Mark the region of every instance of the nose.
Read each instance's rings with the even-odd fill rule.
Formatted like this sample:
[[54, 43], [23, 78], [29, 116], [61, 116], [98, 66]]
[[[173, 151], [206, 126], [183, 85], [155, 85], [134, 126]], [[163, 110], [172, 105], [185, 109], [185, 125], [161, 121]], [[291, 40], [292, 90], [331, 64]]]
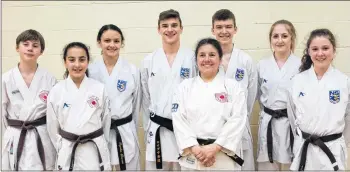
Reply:
[[317, 52], [317, 56], [322, 56], [323, 54], [323, 52], [320, 48]]

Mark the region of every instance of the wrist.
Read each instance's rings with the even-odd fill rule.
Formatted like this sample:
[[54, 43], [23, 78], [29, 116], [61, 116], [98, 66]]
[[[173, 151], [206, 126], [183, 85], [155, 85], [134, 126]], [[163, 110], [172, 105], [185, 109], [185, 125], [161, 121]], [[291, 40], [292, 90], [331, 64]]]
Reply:
[[220, 144], [215, 144], [216, 151], [218, 152], [222, 150], [222, 146], [218, 145]]

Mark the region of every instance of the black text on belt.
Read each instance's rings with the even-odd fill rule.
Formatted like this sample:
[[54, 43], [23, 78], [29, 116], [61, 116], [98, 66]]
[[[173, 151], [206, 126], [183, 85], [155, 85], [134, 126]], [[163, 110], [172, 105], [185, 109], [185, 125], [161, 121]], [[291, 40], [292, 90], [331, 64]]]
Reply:
[[334, 164], [336, 163], [336, 160], [334, 156], [330, 150], [324, 143], [325, 142], [327, 142], [335, 140], [341, 137], [342, 135], [342, 133], [334, 134], [320, 137], [313, 135], [307, 134], [309, 133], [302, 132], [302, 136], [305, 140], [305, 141], [302, 147], [302, 152], [299, 167], [299, 171], [304, 171], [306, 162], [307, 152], [308, 147], [309, 143], [319, 146], [321, 149], [327, 156], [330, 160], [333, 165], [334, 171], [338, 171], [339, 169], [338, 165]]
[[[200, 145], [206, 145], [213, 144], [215, 141], [215, 139], [202, 139], [198, 138], [197, 141]], [[234, 161], [241, 166], [243, 165], [244, 161], [243, 159], [236, 155], [232, 156], [231, 156], [226, 153], [225, 154]]]
[[[272, 124], [271, 124], [273, 119], [278, 119], [284, 117], [284, 118], [288, 118], [287, 111], [287, 109], [278, 110], [274, 110], [264, 107], [264, 112], [272, 116], [268, 124], [267, 131], [267, 144], [268, 156], [270, 163], [273, 163], [273, 145], [272, 128]], [[290, 129], [290, 141], [291, 149], [293, 152], [293, 147], [294, 139], [293, 134], [291, 128]]]
[[161, 126], [157, 129], [155, 138], [156, 140], [155, 146], [156, 160], [156, 168], [158, 169], [162, 169], [162, 157], [161, 146], [160, 135], [159, 131], [160, 127], [164, 127], [173, 132], [173, 129], [172, 120], [159, 116], [152, 112], [150, 114], [150, 120], [155, 123]]
[[126, 170], [126, 166], [124, 150], [123, 145], [122, 139], [120, 133], [117, 127], [128, 123], [132, 121], [132, 114], [130, 114], [130, 115], [124, 118], [119, 119], [115, 120], [112, 119], [111, 122], [111, 126], [110, 128], [114, 130], [116, 133], [116, 141], [118, 153], [118, 157], [120, 169], [122, 171]]
[[72, 171], [74, 166], [74, 162], [75, 154], [76, 149], [79, 144], [84, 144], [88, 142], [90, 142], [94, 143], [98, 153], [98, 157], [100, 166], [100, 170], [103, 171], [104, 169], [102, 158], [98, 147], [96, 143], [92, 140], [95, 138], [99, 137], [103, 135], [103, 128], [101, 128], [95, 131], [85, 135], [78, 135], [65, 131], [60, 128], [59, 129], [59, 133], [63, 138], [68, 140], [74, 142], [74, 143], [71, 155], [71, 159], [70, 164], [69, 171]]
[[19, 165], [19, 163], [25, 142], [25, 138], [28, 130], [34, 130], [36, 137], [37, 148], [39, 155], [43, 168], [44, 171], [46, 171], [45, 155], [44, 148], [42, 143], [41, 138], [38, 132], [36, 127], [42, 125], [46, 124], [46, 116], [44, 116], [40, 118], [33, 121], [21, 121], [19, 120], [7, 119], [8, 125], [12, 127], [21, 129], [20, 137], [18, 142], [17, 151], [16, 157], [15, 170], [18, 171]]

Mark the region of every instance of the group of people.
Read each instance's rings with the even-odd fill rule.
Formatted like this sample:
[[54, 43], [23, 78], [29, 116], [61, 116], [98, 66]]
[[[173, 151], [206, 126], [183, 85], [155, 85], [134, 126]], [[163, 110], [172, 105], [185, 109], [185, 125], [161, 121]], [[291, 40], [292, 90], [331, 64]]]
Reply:
[[[37, 59], [45, 51], [45, 40], [39, 32], [30, 29], [23, 32], [16, 38], [16, 49], [20, 57], [18, 65], [2, 75], [2, 170], [140, 170], [140, 144], [146, 144], [145, 170], [336, 170], [346, 170], [347, 147], [350, 147], [350, 78], [330, 65], [336, 54], [336, 39], [329, 29], [315, 29], [310, 34], [302, 58], [297, 57], [293, 54], [296, 44], [296, 32], [292, 23], [286, 20], [278, 20], [271, 26], [269, 37], [272, 55], [259, 61], [256, 66], [248, 54], [236, 47], [232, 40], [237, 31], [236, 17], [230, 10], [224, 9], [218, 10], [212, 17], [212, 33], [215, 38], [204, 38], [198, 42], [194, 52], [180, 45], [180, 36], [183, 30], [180, 14], [175, 10], [171, 9], [160, 13], [158, 21], [158, 32], [162, 39], [162, 48], [157, 49], [144, 58], [140, 70], [120, 56], [120, 50], [124, 45], [125, 38], [120, 28], [112, 24], [104, 25], [98, 32], [96, 41], [101, 49], [102, 58], [90, 64], [91, 58], [88, 47], [82, 42], [72, 42], [65, 46], [62, 57], [66, 69], [63, 80], [58, 82], [54, 76], [38, 65]], [[256, 100], [260, 103], [257, 161], [259, 166], [255, 167], [250, 122], [253, 106]], [[141, 115], [146, 139], [139, 142], [137, 135], [138, 120]]]

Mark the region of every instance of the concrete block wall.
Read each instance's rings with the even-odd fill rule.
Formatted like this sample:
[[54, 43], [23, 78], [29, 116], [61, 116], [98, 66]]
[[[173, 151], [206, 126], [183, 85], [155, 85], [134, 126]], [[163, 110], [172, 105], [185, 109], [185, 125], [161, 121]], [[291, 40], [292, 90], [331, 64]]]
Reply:
[[[171, 8], [179, 11], [183, 21], [184, 29], [181, 39], [181, 45], [194, 49], [197, 41], [204, 37], [211, 37], [211, 18], [215, 11], [224, 8], [232, 10], [236, 16], [238, 31], [234, 38], [235, 46], [247, 51], [252, 57], [255, 63], [260, 59], [271, 54], [268, 39], [268, 32], [272, 23], [280, 19], [287, 19], [295, 25], [297, 32], [297, 48], [295, 54], [301, 56], [309, 32], [314, 29], [324, 27], [331, 29], [338, 39], [337, 56], [333, 64], [343, 72], [350, 75], [350, 38], [349, 34], [350, 26], [350, 2], [342, 1], [310, 1], [306, 2], [300, 1], [250, 1], [244, 2], [238, 1], [122, 1], [2, 1], [2, 52], [1, 57], [3, 73], [16, 65], [19, 60], [15, 47], [15, 40], [18, 34], [27, 29], [35, 29], [42, 33], [46, 41], [46, 49], [39, 61], [40, 65], [46, 68], [55, 75], [58, 79], [62, 79], [64, 70], [62, 55], [63, 47], [71, 41], [81, 41], [90, 46], [92, 58], [100, 58], [100, 51], [96, 42], [97, 32], [102, 25], [111, 23], [120, 27], [125, 35], [125, 46], [122, 50], [122, 56], [139, 67], [142, 59], [149, 53], [161, 46], [161, 39], [157, 32], [157, 20], [160, 12]], [[256, 148], [259, 108], [256, 102], [251, 123], [254, 138], [254, 151]], [[143, 140], [143, 129], [139, 125], [139, 138]], [[141, 144], [143, 158], [145, 147]]]

